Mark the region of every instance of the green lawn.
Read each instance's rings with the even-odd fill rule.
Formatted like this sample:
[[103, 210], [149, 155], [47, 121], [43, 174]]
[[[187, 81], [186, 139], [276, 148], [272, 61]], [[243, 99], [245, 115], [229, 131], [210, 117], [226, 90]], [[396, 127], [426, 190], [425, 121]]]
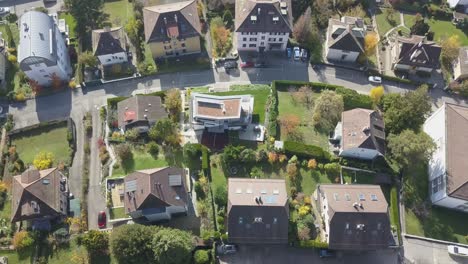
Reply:
[[127, 0], [116, 0], [112, 1], [107, 1], [104, 3], [104, 7], [103, 9], [104, 13], [108, 14], [109, 15], [109, 19], [108, 19], [112, 24], [112, 26], [125, 26], [126, 22], [133, 16], [133, 10], [131, 2]]
[[378, 11], [378, 12], [376, 15], [376, 20], [378, 29], [380, 36], [384, 36], [386, 32], [387, 32], [395, 26], [400, 24], [400, 15], [398, 11], [395, 11], [394, 18], [395, 16], [396, 25], [391, 25], [387, 19], [385, 13], [384, 15], [383, 11]]
[[[304, 143], [319, 146], [325, 149], [328, 149], [328, 135], [323, 133], [318, 132], [314, 127], [312, 123], [313, 110], [311, 106], [309, 110], [305, 105], [298, 102], [294, 102], [293, 98], [289, 92], [278, 91], [278, 98], [279, 102], [278, 104], [279, 118], [286, 115], [295, 115], [300, 118], [301, 124], [297, 129], [297, 130], [302, 137]], [[281, 140], [286, 140], [288, 136], [283, 133], [280, 133], [281, 137]], [[314, 99], [320, 95], [318, 93], [314, 93]]]
[[113, 174], [112, 177], [121, 177], [126, 175], [137, 170], [141, 170], [168, 166], [169, 164], [160, 152], [158, 159], [154, 159], [148, 152], [135, 150], [133, 152], [133, 159], [125, 161], [124, 166], [120, 165], [118, 168], [113, 170]]
[[405, 211], [405, 218], [406, 224], [405, 222], [406, 228], [406, 232], [409, 234], [421, 236], [424, 236], [424, 230], [422, 224], [415, 214], [411, 211], [411, 210], [407, 209]]
[[113, 219], [127, 218], [129, 217], [125, 212], [125, 208], [123, 207], [119, 207], [117, 208], [110, 208], [109, 210], [110, 214], [110, 218]]
[[[427, 22], [430, 27], [430, 31], [434, 31], [434, 40], [440, 43], [442, 39], [449, 37], [453, 35], [458, 35], [460, 40], [461, 46], [468, 46], [468, 37], [463, 31], [459, 29], [450, 21], [432, 19], [428, 19]], [[409, 28], [416, 22], [414, 20], [415, 16], [410, 14], [405, 14], [404, 17], [405, 21], [405, 25]]]
[[270, 90], [247, 90], [243, 91], [233, 91], [225, 92], [209, 93], [213, 95], [218, 95], [222, 96], [227, 95], [242, 95], [249, 94], [253, 96], [254, 96], [254, 105], [253, 118], [253, 122], [257, 122], [261, 124], [263, 124], [265, 119], [265, 108], [267, 100], [270, 94]]
[[0, 219], [4, 218], [10, 220], [11, 218], [11, 192], [8, 193], [8, 198], [6, 199], [3, 207], [0, 212]]
[[69, 13], [60, 13], [59, 18], [61, 19], [65, 19], [67, 26], [68, 24], [69, 30], [69, 36], [71, 39], [75, 39], [76, 38], [76, 34], [75, 30], [76, 26], [76, 21], [73, 16]]
[[50, 152], [53, 154], [56, 164], [60, 161], [68, 161], [69, 157], [69, 147], [67, 139], [67, 133], [68, 131], [66, 125], [61, 125], [59, 126], [54, 126], [42, 127], [15, 135], [12, 139], [12, 145], [15, 145], [20, 158], [22, 159], [25, 164], [31, 164], [38, 153], [42, 151], [46, 152]]

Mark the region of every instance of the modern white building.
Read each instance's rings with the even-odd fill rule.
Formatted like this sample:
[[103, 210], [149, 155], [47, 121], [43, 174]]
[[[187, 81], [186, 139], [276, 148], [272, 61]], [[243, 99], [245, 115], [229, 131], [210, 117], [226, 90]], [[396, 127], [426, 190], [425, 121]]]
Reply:
[[98, 58], [100, 64], [104, 66], [127, 62], [126, 41], [126, 37], [124, 31], [122, 27], [111, 28], [106, 26], [104, 29], [92, 30], [92, 43], [94, 56]]
[[292, 31], [293, 22], [292, 17], [291, 0], [236, 0], [235, 28], [237, 43], [237, 49], [240, 51], [280, 51], [285, 50], [288, 42], [289, 35]]
[[423, 127], [424, 131], [433, 139], [437, 147], [429, 163], [429, 192], [432, 203], [435, 205], [458, 210], [468, 212], [468, 164], [467, 160], [468, 156], [468, 108], [457, 105], [446, 103], [430, 116], [426, 121]]
[[327, 60], [343, 62], [355, 62], [358, 58], [360, 54], [364, 53], [364, 40], [367, 30], [363, 19], [354, 17], [344, 16], [340, 20], [332, 18], [329, 21], [325, 48], [326, 47]]
[[72, 69], [65, 40], [55, 23], [53, 18], [42, 12], [34, 11], [29, 11], [21, 16], [19, 21], [20, 39], [18, 50], [18, 60], [21, 70], [31, 79], [37, 82], [41, 86], [49, 86], [55, 76], [64, 81], [68, 81], [72, 74]]

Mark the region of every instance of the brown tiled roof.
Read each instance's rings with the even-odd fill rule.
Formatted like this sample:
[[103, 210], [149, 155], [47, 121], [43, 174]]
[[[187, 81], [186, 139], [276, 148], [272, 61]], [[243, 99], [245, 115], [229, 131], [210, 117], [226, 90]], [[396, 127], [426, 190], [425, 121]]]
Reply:
[[[38, 171], [35, 169], [29, 169], [22, 174], [13, 177], [12, 190], [12, 212], [11, 221], [14, 222], [38, 218], [49, 217], [54, 217], [67, 212], [67, 195], [60, 190], [60, 180], [65, 177], [55, 168]], [[35, 210], [32, 203], [36, 203], [39, 209]]]
[[410, 38], [399, 37], [397, 43], [399, 50], [398, 60], [397, 63], [400, 64], [415, 66], [431, 68], [435, 69], [440, 67], [439, 59], [441, 52], [441, 47], [434, 42], [425, 40], [425, 37], [421, 36], [414, 35]]
[[[288, 33], [292, 32], [293, 21], [292, 16], [292, 0], [236, 0], [235, 7], [236, 7], [235, 18], [235, 32], [273, 32]], [[286, 3], [287, 9], [287, 14], [283, 15], [281, 12], [281, 3]], [[255, 25], [250, 21], [251, 16], [256, 16], [257, 19]], [[275, 24], [273, 20], [274, 15], [280, 18]]]
[[[173, 206], [185, 206], [187, 203], [187, 192], [185, 180], [185, 170], [181, 168], [166, 167], [164, 168], [160, 168], [137, 171], [125, 177], [124, 198], [125, 211], [128, 213], [139, 210], [164, 207]], [[173, 186], [170, 185], [170, 176], [174, 176], [176, 175], [180, 175], [181, 185]]]
[[330, 228], [329, 235], [329, 246], [331, 249], [352, 250], [372, 250], [385, 248], [392, 244], [391, 228], [388, 213], [388, 205], [380, 186], [376, 185], [360, 185], [322, 184], [318, 186], [318, 194], [321, 202], [323, 197], [327, 199], [328, 208], [324, 209], [325, 203], [320, 206], [321, 210], [326, 210], [330, 220], [329, 224]]
[[217, 117], [234, 117], [239, 116], [240, 110], [240, 99], [229, 99], [227, 100], [220, 101], [220, 104], [210, 103], [199, 101], [197, 103], [197, 114], [199, 115]]
[[374, 149], [378, 151], [383, 155], [385, 154], [385, 138], [384, 125], [382, 117], [377, 111], [360, 108], [342, 112], [342, 149], [345, 150], [353, 148], [359, 148]]
[[468, 200], [468, 151], [468, 108], [457, 105], [445, 103], [446, 127], [446, 148], [447, 193], [450, 196], [465, 200]]
[[145, 7], [143, 10], [145, 38], [147, 43], [152, 42], [166, 41], [170, 39], [169, 35], [174, 35], [175, 29], [169, 30], [169, 28], [177, 27], [177, 34], [178, 38], [184, 38], [196, 36], [201, 36], [201, 24], [198, 16], [197, 3], [195, 0], [190, 1], [178, 2], [174, 3]]
[[273, 243], [287, 243], [288, 237], [288, 228], [289, 210], [285, 179], [257, 179], [235, 178], [228, 178], [228, 216], [227, 225], [229, 242], [236, 243], [266, 244]]
[[122, 27], [118, 27], [114, 28], [109, 28], [94, 30], [92, 32], [92, 40], [93, 52], [95, 56], [125, 52], [126, 47], [126, 43], [125, 34]]
[[136, 95], [122, 101], [117, 104], [118, 112], [118, 123], [119, 127], [128, 126], [133, 124], [137, 122], [149, 124], [157, 122], [158, 120], [166, 118], [168, 116], [166, 111], [162, 104], [161, 98], [158, 96]]

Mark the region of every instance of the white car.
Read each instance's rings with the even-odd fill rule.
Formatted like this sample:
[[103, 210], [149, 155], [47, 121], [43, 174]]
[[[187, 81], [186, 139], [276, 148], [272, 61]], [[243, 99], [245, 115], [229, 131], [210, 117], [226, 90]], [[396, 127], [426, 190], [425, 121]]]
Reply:
[[458, 246], [454, 245], [449, 245], [448, 248], [448, 252], [449, 254], [465, 258], [468, 258], [468, 248]]
[[368, 81], [371, 82], [376, 83], [380, 83], [378, 84], [382, 83], [382, 78], [379, 76], [369, 76]]
[[294, 46], [293, 51], [294, 60], [300, 60], [301, 58], [301, 54], [300, 49], [299, 47], [295, 47]]
[[8, 7], [0, 7], [0, 15], [4, 15], [10, 13], [10, 8]]

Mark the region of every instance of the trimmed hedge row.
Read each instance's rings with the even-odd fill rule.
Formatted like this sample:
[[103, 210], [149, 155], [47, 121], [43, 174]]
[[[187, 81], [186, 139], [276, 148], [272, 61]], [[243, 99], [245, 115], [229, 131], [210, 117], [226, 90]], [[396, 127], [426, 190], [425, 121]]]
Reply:
[[344, 106], [344, 110], [348, 110], [356, 108], [374, 109], [373, 108], [373, 104], [372, 100], [369, 95], [359, 94], [357, 91], [350, 89], [342, 87], [337, 87], [335, 90], [337, 94], [339, 94], [343, 96]]
[[304, 248], [313, 248], [326, 249], [329, 247], [328, 243], [315, 240], [306, 240], [304, 241], [299, 241], [299, 247]]
[[207, 148], [203, 146], [201, 149], [202, 155], [202, 168], [203, 170], [207, 170], [209, 167], [209, 161], [208, 148]]
[[329, 162], [331, 157], [329, 153], [320, 147], [313, 145], [307, 145], [300, 142], [286, 141], [284, 141], [284, 151], [288, 154], [295, 155], [302, 158], [314, 158], [319, 161], [322, 162]]
[[278, 100], [277, 85], [277, 81], [273, 81], [271, 85], [271, 92], [269, 108], [269, 121], [267, 131], [269, 136], [272, 137], [276, 138], [278, 130], [278, 128], [277, 119], [279, 114], [278, 111]]

